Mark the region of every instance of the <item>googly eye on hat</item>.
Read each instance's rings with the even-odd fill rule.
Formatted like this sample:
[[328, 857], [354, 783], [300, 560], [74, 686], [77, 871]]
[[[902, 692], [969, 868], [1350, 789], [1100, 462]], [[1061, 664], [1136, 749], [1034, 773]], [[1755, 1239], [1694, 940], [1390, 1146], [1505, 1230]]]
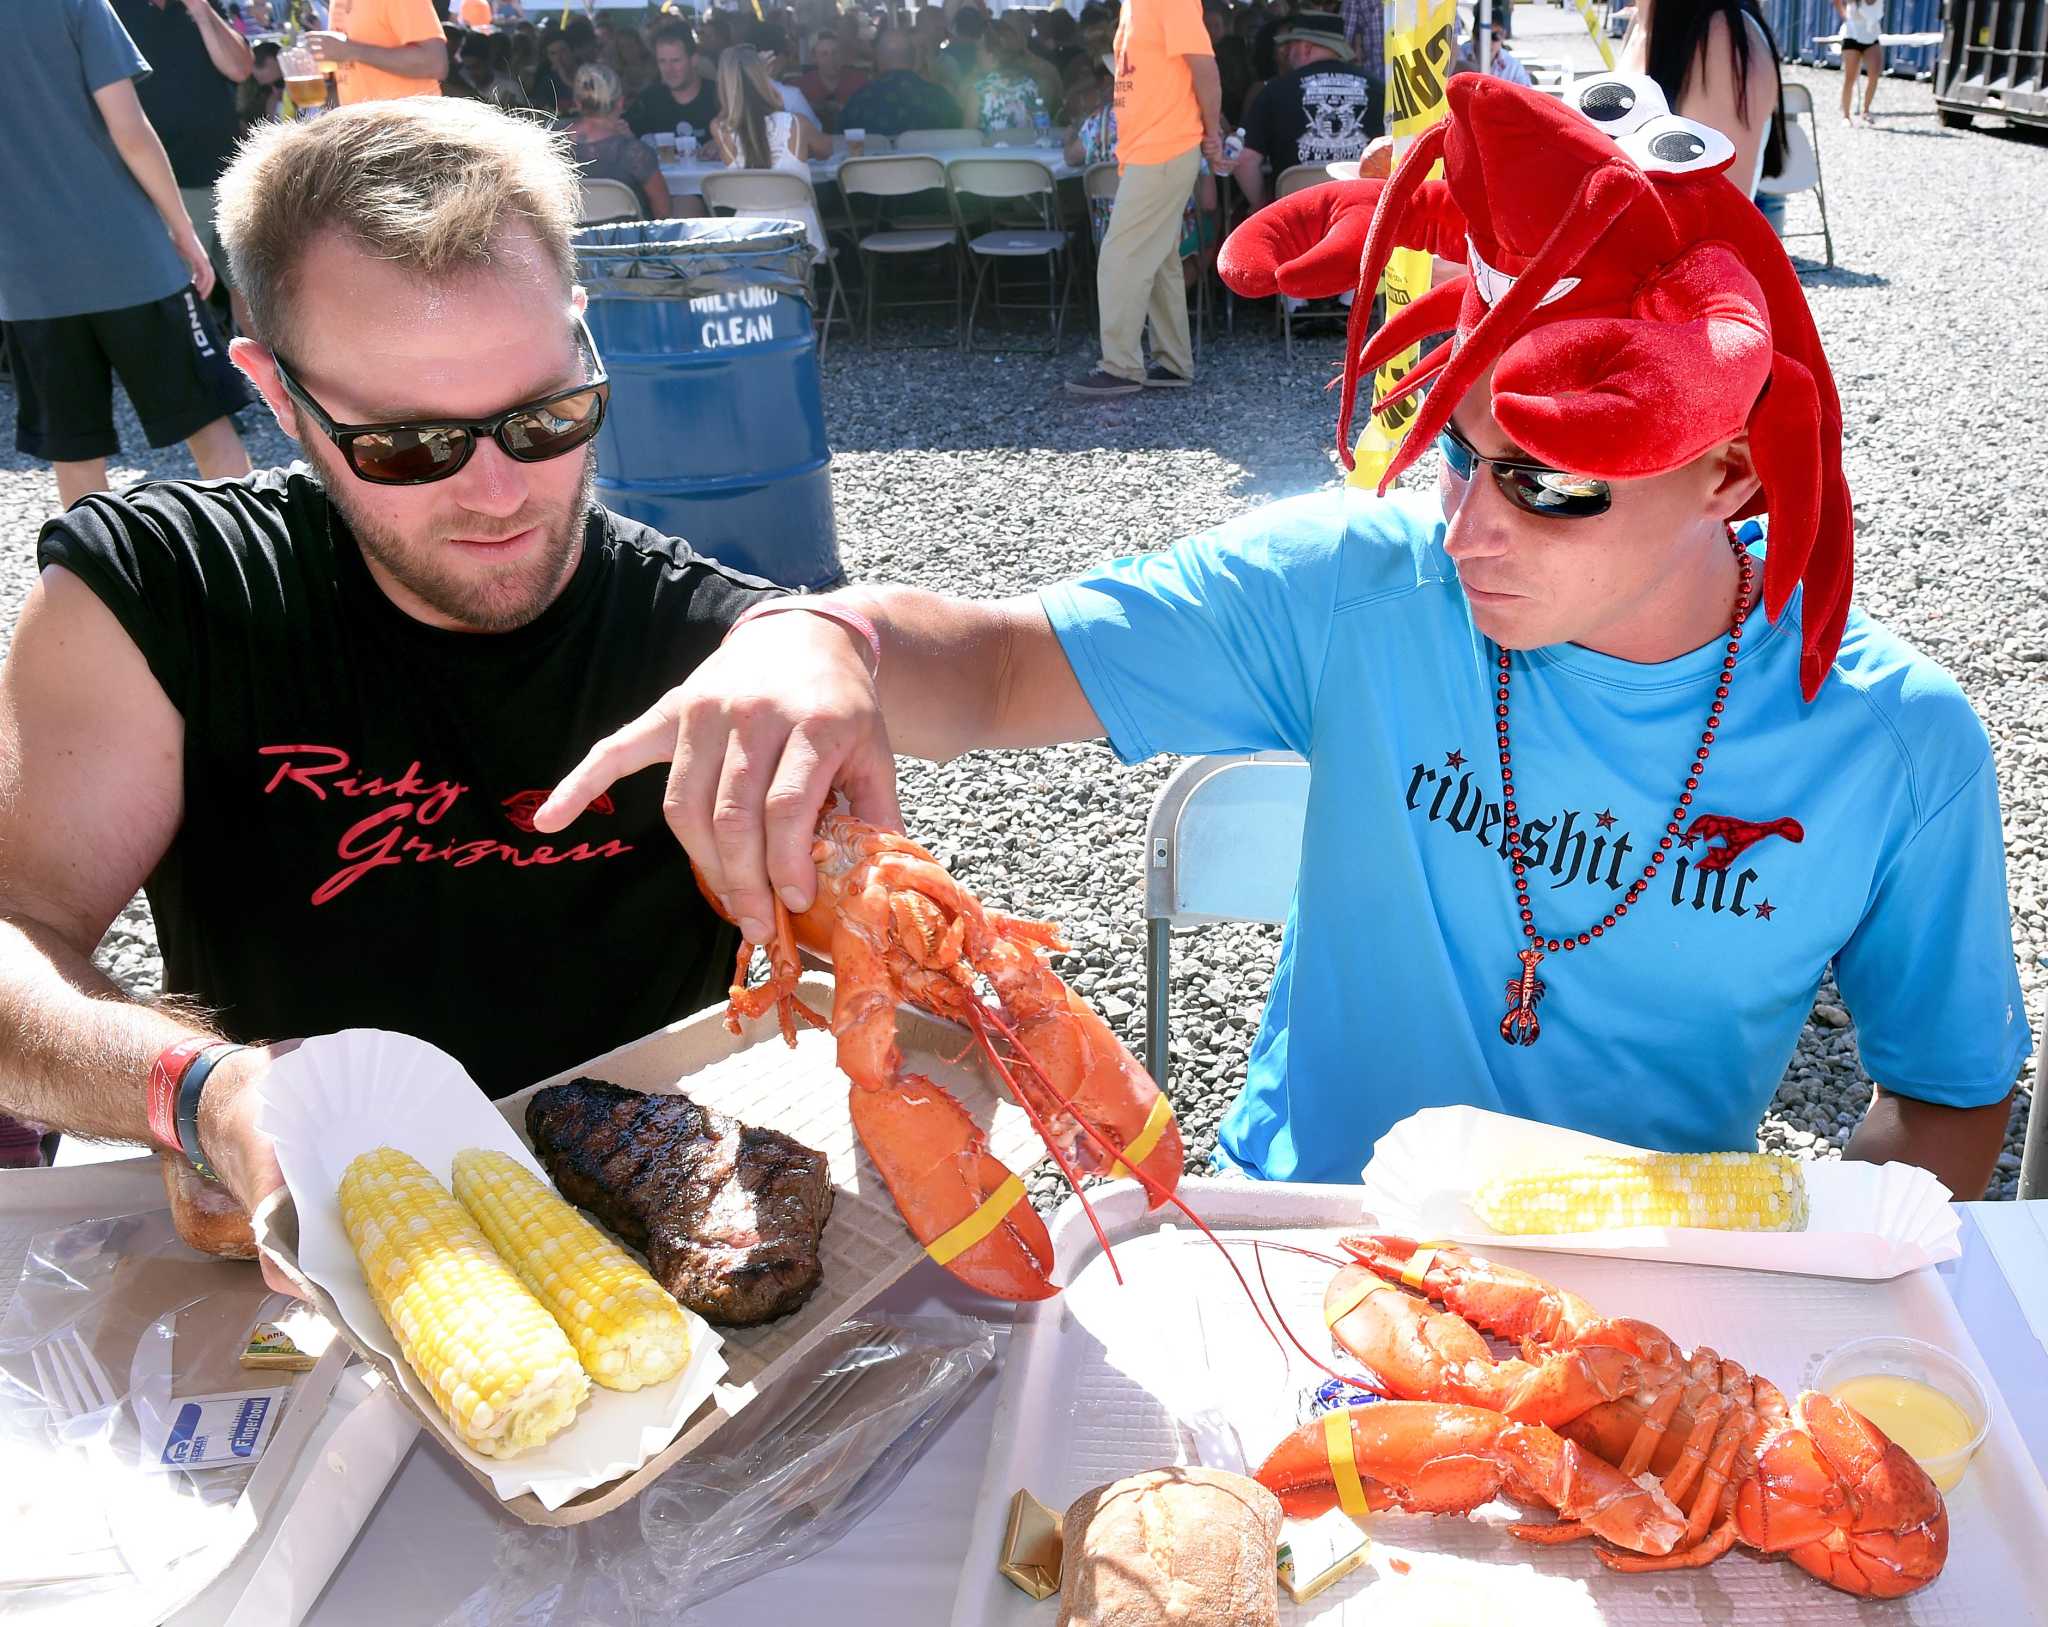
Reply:
[[1727, 166], [1735, 157], [1735, 148], [1727, 136], [1714, 128], [1669, 113], [1656, 117], [1618, 139], [1618, 144], [1645, 173], [1681, 174], [1707, 172]]
[[1572, 81], [1562, 99], [1605, 133], [1616, 140], [1671, 112], [1661, 87], [1648, 76], [1620, 73], [1605, 73]]

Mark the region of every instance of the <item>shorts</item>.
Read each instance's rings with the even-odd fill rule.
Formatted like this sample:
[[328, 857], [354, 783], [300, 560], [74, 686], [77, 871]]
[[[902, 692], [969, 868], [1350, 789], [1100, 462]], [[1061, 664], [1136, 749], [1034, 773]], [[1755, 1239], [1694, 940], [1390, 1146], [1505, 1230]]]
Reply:
[[113, 416], [112, 377], [117, 374], [136, 410], [149, 446], [160, 447], [183, 441], [216, 420], [252, 404], [254, 397], [231, 361], [208, 308], [190, 287], [160, 300], [115, 310], [5, 324], [17, 396], [17, 451], [49, 462], [80, 462], [104, 458], [121, 450]]
[[1882, 49], [1880, 42], [1876, 40], [1862, 41], [1845, 38], [1840, 43], [1840, 51], [1845, 57], [1852, 52], [1875, 52], [1881, 55]]

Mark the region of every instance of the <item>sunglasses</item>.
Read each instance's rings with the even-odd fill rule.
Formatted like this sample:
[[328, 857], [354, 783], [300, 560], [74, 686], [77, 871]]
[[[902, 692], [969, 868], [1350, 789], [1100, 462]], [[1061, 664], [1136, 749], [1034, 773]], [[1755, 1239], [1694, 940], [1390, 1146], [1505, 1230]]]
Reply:
[[508, 457], [523, 463], [538, 463], [560, 457], [585, 445], [597, 434], [604, 417], [609, 392], [608, 377], [582, 318], [575, 323], [582, 347], [588, 353], [594, 376], [589, 382], [478, 420], [442, 419], [366, 424], [339, 423], [310, 396], [279, 352], [271, 352], [286, 393], [307, 409], [359, 479], [379, 485], [418, 485], [451, 477], [467, 463], [481, 438], [491, 438]]
[[1447, 421], [1436, 442], [1451, 474], [1461, 482], [1470, 481], [1479, 465], [1488, 466], [1497, 489], [1518, 509], [1544, 517], [1572, 519], [1593, 517], [1607, 512], [1611, 505], [1611, 486], [1604, 480], [1572, 474], [1533, 461], [1489, 458], [1481, 454]]

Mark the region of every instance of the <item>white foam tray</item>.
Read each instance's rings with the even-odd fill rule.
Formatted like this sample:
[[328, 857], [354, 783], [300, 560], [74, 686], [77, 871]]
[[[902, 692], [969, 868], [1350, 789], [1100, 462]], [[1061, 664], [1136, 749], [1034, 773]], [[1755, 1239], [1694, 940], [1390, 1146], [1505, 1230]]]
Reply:
[[[1350, 1627], [1414, 1620], [1501, 1620], [1504, 1606], [1529, 1621], [1634, 1627], [1675, 1623], [1888, 1623], [1958, 1627], [2048, 1620], [2038, 1565], [2048, 1541], [2048, 1495], [1982, 1359], [1933, 1269], [1875, 1283], [1634, 1260], [1486, 1251], [1568, 1287], [1607, 1312], [1651, 1320], [1687, 1346], [1703, 1343], [1794, 1390], [1820, 1356], [1853, 1337], [1902, 1331], [1950, 1349], [1982, 1377], [1994, 1400], [1992, 1431], [1961, 1485], [1948, 1496], [1952, 1550], [1942, 1576], [1915, 1596], [1882, 1604], [1857, 1601], [1788, 1563], [1740, 1548], [1703, 1569], [1628, 1576], [1607, 1571], [1583, 1544], [1540, 1549], [1514, 1541], [1503, 1528], [1512, 1511], [1494, 1504], [1475, 1518], [1373, 1515], [1373, 1556], [1361, 1570], [1304, 1606], [1282, 1597], [1282, 1622]], [[952, 1618], [954, 1627], [1044, 1627], [1049, 1606], [1034, 1603], [995, 1570], [1009, 1499], [1022, 1486], [1057, 1511], [1090, 1487], [1146, 1468], [1195, 1460], [1192, 1442], [1154, 1395], [1118, 1366], [1134, 1317], [1154, 1327], [1182, 1317], [1187, 1363], [1208, 1366], [1210, 1351], [1222, 1351], [1224, 1393], [1264, 1385], [1278, 1392], [1317, 1377], [1297, 1355], [1288, 1374], [1217, 1254], [1171, 1210], [1147, 1215], [1135, 1186], [1118, 1182], [1096, 1204], [1129, 1283], [1118, 1289], [1086, 1221], [1071, 1199], [1052, 1226], [1066, 1292], [1019, 1319], [1009, 1348], [985, 1475]], [[1180, 1194], [1221, 1234], [1310, 1243], [1330, 1251], [1343, 1230], [1358, 1230], [1359, 1188], [1187, 1180]], [[1292, 1330], [1321, 1356], [1327, 1345], [1318, 1314], [1327, 1267], [1267, 1251], [1267, 1272]], [[1267, 1437], [1242, 1442], [1254, 1465], [1281, 1435], [1276, 1422]], [[1294, 1402], [1276, 1397], [1276, 1418]]]

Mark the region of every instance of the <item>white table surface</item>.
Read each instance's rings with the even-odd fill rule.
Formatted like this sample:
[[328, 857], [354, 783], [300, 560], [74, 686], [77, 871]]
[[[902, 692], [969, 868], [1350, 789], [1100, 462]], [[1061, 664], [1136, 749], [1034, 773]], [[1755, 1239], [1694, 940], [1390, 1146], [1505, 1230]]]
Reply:
[[[889, 1499], [869, 1515], [850, 1540], [705, 1603], [686, 1619], [704, 1627], [757, 1627], [766, 1622], [829, 1621], [848, 1627], [923, 1627], [948, 1620], [961, 1564], [995, 1561], [964, 1553], [993, 1423], [998, 1370], [980, 1380], [977, 1390], [938, 1433]], [[516, 1524], [439, 1449], [423, 1439], [412, 1452], [307, 1620], [319, 1627], [407, 1627], [438, 1622], [493, 1573], [498, 1533]], [[2048, 1477], [2048, 1349], [2030, 1328], [1975, 1220], [1976, 1212], [2006, 1205], [1965, 1204], [1960, 1257], [1937, 1268], [2005, 1399], [2035, 1465]], [[875, 1304], [896, 1314], [951, 1308], [997, 1321], [1007, 1308], [971, 1294], [935, 1266], [922, 1265]]]
[[[953, 148], [924, 155], [872, 153], [868, 156], [931, 156], [948, 165], [959, 159], [1027, 159], [1048, 165], [1057, 180], [1077, 179], [1083, 170], [1066, 162], [1062, 148], [1027, 146]], [[701, 197], [703, 176], [726, 168], [718, 159], [705, 157], [701, 156], [691, 161], [674, 160], [662, 162], [660, 169], [672, 195]], [[809, 166], [814, 186], [835, 180], [846, 155], [837, 151], [831, 158], [813, 161]]]

